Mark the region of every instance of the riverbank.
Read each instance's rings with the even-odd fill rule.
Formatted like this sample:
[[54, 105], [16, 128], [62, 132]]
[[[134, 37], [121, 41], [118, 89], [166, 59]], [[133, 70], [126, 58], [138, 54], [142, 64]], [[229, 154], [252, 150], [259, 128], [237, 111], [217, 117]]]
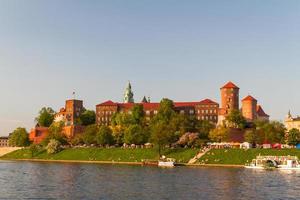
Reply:
[[[56, 154], [50, 155], [43, 151], [32, 155], [32, 152], [28, 149], [21, 149], [7, 154], [1, 157], [2, 160], [11, 160], [44, 161], [80, 162], [97, 163], [110, 163], [115, 164], [119, 163], [121, 164], [126, 163], [133, 164], [131, 163], [140, 164], [147, 160], [158, 160], [158, 154], [156, 149], [134, 149], [112, 148], [108, 149], [104, 148], [89, 147], [91, 148], [72, 148], [66, 149]], [[186, 163], [198, 153], [199, 149], [188, 149], [181, 148], [177, 149], [167, 149], [162, 153], [167, 157], [175, 158], [178, 163]]]
[[296, 149], [280, 149], [282, 150], [274, 149], [222, 149], [215, 149], [211, 150], [200, 159], [196, 164], [215, 165], [219, 166], [224, 165], [231, 165], [242, 166], [246, 164], [247, 163], [249, 163], [259, 155], [282, 156], [287, 156], [289, 155], [294, 156], [298, 156], [299, 159], [300, 157], [300, 150]]

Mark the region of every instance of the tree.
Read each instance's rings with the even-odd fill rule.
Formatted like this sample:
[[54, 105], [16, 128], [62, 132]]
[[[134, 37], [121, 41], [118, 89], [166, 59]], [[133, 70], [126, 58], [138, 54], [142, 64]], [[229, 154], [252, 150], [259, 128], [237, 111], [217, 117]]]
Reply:
[[22, 128], [20, 127], [13, 131], [13, 132], [9, 139], [9, 145], [11, 146], [20, 147], [29, 146], [30, 144], [30, 143], [29, 139], [28, 134], [25, 128]]
[[132, 120], [134, 124], [137, 124], [142, 125], [142, 124], [144, 121], [144, 114], [143, 105], [137, 104], [135, 105], [134, 105], [131, 111]]
[[86, 126], [90, 125], [95, 124], [96, 116], [95, 111], [90, 110], [86, 110], [80, 115], [79, 120], [80, 118], [80, 124]]
[[246, 121], [242, 114], [239, 110], [233, 110], [228, 114], [230, 115], [226, 116], [226, 125], [230, 128], [237, 128], [244, 129], [246, 125]]
[[38, 118], [37, 116], [35, 120], [40, 126], [46, 127], [49, 127], [53, 122], [54, 121], [54, 117], [55, 113], [53, 109], [49, 107], [43, 107], [39, 112]]
[[287, 135], [287, 144], [290, 145], [294, 145], [294, 146], [298, 144], [299, 142], [300, 144], [300, 131], [297, 129], [294, 128], [290, 130]]
[[62, 144], [67, 144], [67, 139], [63, 132], [64, 122], [60, 121], [61, 122], [56, 122], [52, 123], [50, 127], [49, 128], [49, 132], [47, 136], [42, 142], [43, 145], [45, 146], [49, 143], [51, 139], [54, 139], [58, 141]]
[[162, 121], [156, 123], [151, 126], [151, 137], [150, 141], [157, 145], [158, 149], [158, 153], [160, 157], [161, 155], [161, 149], [164, 145], [169, 144], [173, 142], [176, 142], [177, 137], [175, 137], [175, 133], [174, 132], [168, 125], [168, 124]]
[[255, 123], [256, 129], [260, 134], [262, 138], [263, 142], [276, 143], [283, 143], [285, 138], [285, 132], [286, 130], [284, 124], [280, 123], [282, 122], [274, 121], [270, 122], [266, 121], [256, 121]]
[[228, 139], [229, 132], [227, 128], [222, 126], [221, 126], [219, 127], [218, 127], [210, 131], [209, 135], [209, 139], [215, 142], [223, 142], [227, 140], [225, 139]]
[[257, 132], [256, 129], [250, 129], [252, 130], [247, 130], [245, 133], [244, 137], [246, 142], [247, 142], [251, 144], [255, 144], [261, 141], [260, 138], [258, 130]]
[[98, 132], [97, 133], [96, 138], [97, 144], [102, 145], [112, 145], [114, 142], [113, 136], [112, 135], [112, 131], [109, 127], [105, 126], [101, 126]]
[[152, 119], [150, 123], [151, 141], [158, 146], [158, 151], [159, 157], [161, 154], [161, 148], [165, 145], [170, 144], [177, 141], [181, 134], [180, 133], [181, 122], [180, 117], [175, 111], [174, 108], [173, 101], [172, 101], [168, 99], [163, 99], [160, 103], [160, 107], [156, 116]]
[[125, 131], [124, 138], [124, 142], [128, 144], [136, 144], [138, 145], [146, 143], [149, 137], [147, 132], [142, 126], [135, 124], [134, 125], [130, 125]]
[[46, 148], [48, 154], [54, 154], [59, 152], [60, 150], [61, 152], [61, 144], [58, 140], [52, 139], [51, 139], [48, 144]]
[[198, 121], [196, 125], [196, 130], [199, 134], [199, 138], [202, 139], [208, 139], [209, 132], [216, 127], [215, 126], [215, 125], [210, 122], [206, 120], [200, 120], [202, 121]]
[[90, 125], [86, 127], [82, 136], [82, 139], [84, 143], [88, 145], [93, 144], [97, 143], [96, 142], [96, 135], [98, 131], [98, 129], [97, 125]]

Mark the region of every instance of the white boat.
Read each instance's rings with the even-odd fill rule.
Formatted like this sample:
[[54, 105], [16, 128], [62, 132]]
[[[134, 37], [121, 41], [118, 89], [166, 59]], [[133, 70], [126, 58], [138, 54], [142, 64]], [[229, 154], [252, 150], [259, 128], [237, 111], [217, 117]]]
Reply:
[[300, 165], [299, 160], [297, 156], [257, 156], [257, 158], [252, 160], [251, 164], [245, 165], [245, 168], [252, 169], [270, 169], [289, 170], [300, 170]]
[[171, 158], [166, 158], [164, 155], [158, 162], [158, 166], [161, 167], [175, 167], [175, 161], [176, 163], [175, 159]]

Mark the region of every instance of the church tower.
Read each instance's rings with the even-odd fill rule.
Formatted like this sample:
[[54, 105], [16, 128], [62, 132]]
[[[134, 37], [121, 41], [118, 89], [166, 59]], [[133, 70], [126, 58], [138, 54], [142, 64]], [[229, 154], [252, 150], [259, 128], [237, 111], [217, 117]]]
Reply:
[[134, 97], [133, 99], [134, 94], [133, 94], [130, 82], [128, 82], [127, 88], [125, 90], [123, 102], [126, 103], [134, 103]]

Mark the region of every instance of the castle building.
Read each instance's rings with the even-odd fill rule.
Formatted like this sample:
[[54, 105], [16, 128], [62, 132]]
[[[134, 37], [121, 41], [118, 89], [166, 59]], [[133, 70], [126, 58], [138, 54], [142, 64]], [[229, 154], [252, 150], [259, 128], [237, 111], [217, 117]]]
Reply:
[[[99, 125], [110, 125], [113, 114], [119, 112], [123, 112], [130, 113], [134, 105], [142, 105], [145, 113], [146, 119], [150, 120], [157, 114], [159, 109], [160, 103], [151, 103], [147, 102], [135, 103], [119, 103], [113, 102], [109, 100], [100, 104], [96, 105], [96, 123]], [[209, 121], [213, 123], [217, 123], [218, 119], [218, 114], [219, 104], [209, 99], [207, 99], [197, 102], [174, 102], [174, 107], [175, 111], [181, 114], [189, 115], [194, 116], [199, 120], [205, 120]]]
[[66, 126], [76, 125], [81, 113], [82, 113], [84, 109], [83, 105], [83, 101], [79, 100], [71, 99], [73, 100], [66, 100], [65, 107], [60, 109], [60, 111], [55, 115], [54, 120], [55, 122], [64, 121]]
[[0, 139], [0, 147], [9, 147], [9, 137], [5, 136], [1, 136]]
[[300, 130], [300, 118], [299, 116], [295, 117], [292, 116], [290, 112], [291, 111], [289, 111], [287, 116], [285, 120], [285, 126], [288, 132], [289, 131], [292, 129], [296, 129]]
[[254, 122], [256, 120], [269, 120], [269, 115], [266, 114], [261, 106], [256, 103], [258, 102], [253, 96], [249, 95], [243, 99], [242, 100], [242, 106], [240, 109], [239, 104], [239, 87], [237, 87], [234, 83], [230, 82], [229, 82], [223, 86], [220, 90], [221, 90], [221, 106], [219, 110], [218, 123], [218, 125], [221, 125], [225, 119], [228, 114], [233, 110], [240, 110], [244, 118], [250, 123]]
[[[71, 99], [73, 100], [66, 100], [64, 108], [61, 108], [59, 112], [55, 114], [54, 118], [54, 122], [58, 122], [63, 121], [65, 126], [63, 128], [63, 132], [67, 138], [72, 138], [77, 134], [82, 133], [85, 127], [78, 124], [79, 118], [81, 114], [84, 110], [83, 103], [83, 101], [79, 100]], [[38, 144], [44, 140], [47, 136], [49, 133], [49, 128], [47, 127], [40, 127], [38, 124], [30, 131], [29, 138], [33, 143]]]

